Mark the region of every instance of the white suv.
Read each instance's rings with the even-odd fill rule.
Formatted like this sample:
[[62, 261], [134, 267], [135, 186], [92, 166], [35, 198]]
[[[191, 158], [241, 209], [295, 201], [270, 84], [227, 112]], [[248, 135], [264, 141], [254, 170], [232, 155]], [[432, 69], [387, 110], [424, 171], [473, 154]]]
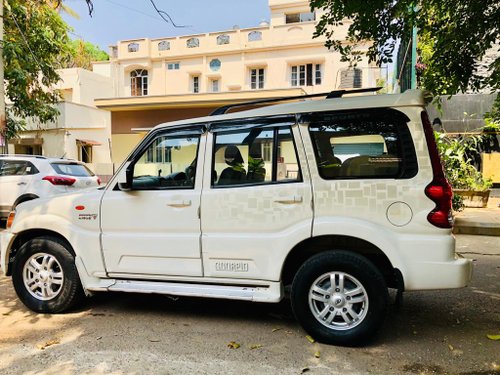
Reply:
[[410, 91], [400, 95], [374, 95], [339, 98], [343, 92], [333, 92], [325, 100], [306, 100], [234, 113], [180, 121], [157, 126], [140, 143], [105, 188], [26, 203], [9, 217], [10, 228], [1, 234], [1, 265], [5, 273], [12, 276], [15, 289], [21, 301], [33, 311], [57, 313], [72, 308], [82, 295], [98, 291], [120, 291], [234, 299], [276, 303], [285, 297], [285, 287], [291, 286], [290, 299], [296, 317], [308, 333], [321, 342], [345, 345], [363, 344], [380, 327], [388, 304], [388, 287], [406, 291], [465, 287], [471, 278], [472, 263], [455, 255], [455, 240], [451, 233], [451, 189], [444, 176], [421, 93]]
[[82, 163], [74, 160], [55, 158], [47, 158], [43, 156], [25, 155], [0, 155], [0, 219], [8, 217], [10, 211], [14, 209], [21, 203], [40, 197], [46, 197], [62, 193], [69, 192], [81, 189], [99, 186], [100, 179]]

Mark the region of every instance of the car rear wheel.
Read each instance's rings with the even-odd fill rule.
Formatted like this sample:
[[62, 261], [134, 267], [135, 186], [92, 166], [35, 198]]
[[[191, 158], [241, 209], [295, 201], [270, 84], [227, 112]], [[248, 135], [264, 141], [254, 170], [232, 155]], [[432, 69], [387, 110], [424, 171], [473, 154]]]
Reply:
[[19, 298], [27, 307], [36, 312], [47, 313], [58, 313], [69, 309], [75, 305], [84, 295], [75, 264], [73, 255], [69, 250], [67, 244], [57, 238], [46, 236], [32, 239], [24, 243], [20, 248], [13, 265], [13, 284]]
[[353, 346], [363, 344], [376, 333], [384, 319], [388, 303], [388, 291], [383, 277], [378, 269], [367, 259], [360, 255], [345, 251], [319, 253], [307, 260], [298, 271], [293, 282], [291, 296], [292, 308], [297, 318], [307, 332], [317, 340], [323, 343]]

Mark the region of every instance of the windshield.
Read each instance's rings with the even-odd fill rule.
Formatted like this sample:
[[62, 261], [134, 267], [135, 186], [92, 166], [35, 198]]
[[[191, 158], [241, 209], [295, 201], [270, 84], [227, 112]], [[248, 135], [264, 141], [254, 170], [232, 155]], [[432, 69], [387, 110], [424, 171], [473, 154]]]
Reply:
[[51, 164], [55, 171], [59, 174], [78, 177], [89, 177], [94, 176], [94, 173], [83, 164], [73, 163], [51, 163]]

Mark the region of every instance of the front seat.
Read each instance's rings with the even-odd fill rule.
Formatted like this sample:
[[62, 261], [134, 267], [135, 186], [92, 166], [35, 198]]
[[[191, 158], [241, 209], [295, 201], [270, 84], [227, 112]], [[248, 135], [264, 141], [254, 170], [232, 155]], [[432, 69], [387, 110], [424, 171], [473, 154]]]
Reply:
[[235, 184], [244, 183], [246, 179], [246, 172], [243, 166], [244, 161], [242, 156], [238, 148], [234, 145], [226, 146], [224, 157], [225, 157], [225, 161], [229, 166], [222, 171], [217, 185], [230, 185]]

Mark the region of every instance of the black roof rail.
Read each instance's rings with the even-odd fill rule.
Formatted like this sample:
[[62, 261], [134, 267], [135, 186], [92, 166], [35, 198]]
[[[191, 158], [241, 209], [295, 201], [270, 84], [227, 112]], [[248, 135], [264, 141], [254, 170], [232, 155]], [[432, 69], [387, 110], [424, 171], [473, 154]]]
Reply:
[[309, 98], [320, 97], [325, 97], [325, 99], [340, 98], [345, 94], [361, 93], [368, 92], [376, 92], [383, 88], [381, 87], [372, 87], [368, 88], [355, 89], [339, 90], [335, 90], [330, 92], [313, 94], [294, 96], [274, 98], [270, 99], [265, 99], [245, 102], [235, 103], [220, 107], [214, 110], [209, 116], [213, 116], [226, 114], [228, 110], [233, 108], [264, 104], [281, 102], [285, 101], [300, 100]]

